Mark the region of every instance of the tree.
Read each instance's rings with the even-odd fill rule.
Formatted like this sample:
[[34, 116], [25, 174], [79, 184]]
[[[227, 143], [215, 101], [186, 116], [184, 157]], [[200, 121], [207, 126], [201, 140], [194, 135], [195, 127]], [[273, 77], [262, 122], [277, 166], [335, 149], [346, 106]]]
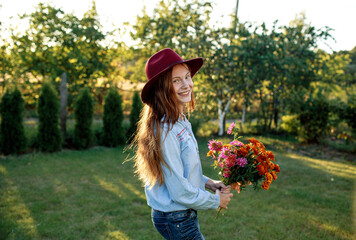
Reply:
[[295, 101], [291, 101], [292, 96], [301, 97], [298, 93], [305, 89], [310, 89], [311, 83], [315, 82], [319, 80], [318, 72], [321, 68], [317, 55], [316, 49], [318, 40], [330, 37], [329, 28], [316, 29], [305, 23], [305, 16], [294, 20], [290, 26], [277, 26], [277, 20], [270, 31], [263, 24], [256, 28], [251, 36], [242, 42], [241, 47], [238, 52], [240, 53], [240, 59], [244, 61], [244, 79], [248, 80], [255, 79], [252, 81], [253, 89], [257, 92], [256, 96], [260, 103], [260, 109], [259, 114], [263, 126], [263, 130], [271, 130], [273, 122], [276, 129], [280, 118], [280, 114], [285, 108], [292, 107]]
[[103, 122], [103, 130], [102, 141], [103, 145], [110, 147], [114, 147], [125, 142], [125, 132], [122, 125], [124, 118], [122, 107], [122, 97], [118, 94], [117, 90], [110, 89], [105, 99], [104, 109]]
[[74, 106], [75, 110], [74, 114], [75, 120], [75, 125], [73, 142], [75, 147], [78, 149], [87, 149], [93, 142], [93, 133], [91, 127], [93, 120], [93, 101], [92, 97], [88, 88], [83, 88], [78, 96]]
[[132, 99], [132, 103], [130, 115], [130, 126], [127, 132], [127, 137], [129, 140], [133, 139], [137, 129], [137, 124], [139, 120], [141, 111], [142, 109], [142, 102], [138, 91], [135, 91]]
[[144, 8], [141, 16], [137, 16], [136, 24], [132, 26], [133, 30], [130, 35], [134, 41], [138, 41], [138, 44], [134, 46], [132, 50], [134, 53], [135, 63], [132, 67], [136, 71], [131, 71], [132, 75], [127, 77], [134, 81], [146, 81], [144, 71], [138, 71], [135, 69], [143, 69], [148, 58], [157, 51], [166, 48], [171, 48], [177, 52], [184, 58], [196, 57], [200, 50], [201, 46], [204, 42], [201, 37], [207, 34], [206, 30], [210, 16], [211, 8], [211, 3], [207, 1], [200, 1], [196, 0], [188, 2], [186, 0], [182, 1], [177, 0], [167, 1], [161, 0], [156, 7], [152, 16], [149, 16]]
[[[30, 24], [24, 34], [17, 34], [13, 33], [12, 37], [13, 45], [11, 52], [23, 74], [30, 74], [41, 84], [44, 78], [49, 78], [53, 83], [64, 74], [69, 79], [68, 84], [69, 98], [68, 104], [72, 106], [73, 98], [83, 86], [89, 86], [93, 88], [97, 82], [97, 79], [107, 75], [111, 68], [111, 58], [108, 52], [108, 48], [103, 46], [106, 35], [102, 32], [98, 17], [94, 0], [92, 8], [87, 11], [81, 20], [72, 14], [66, 14], [63, 10], [41, 3], [37, 6], [36, 11], [30, 14], [21, 16], [23, 20], [28, 20]], [[25, 84], [34, 85], [33, 80]]]
[[1, 95], [4, 94], [6, 87], [7, 83], [10, 81], [9, 77], [11, 72], [12, 66], [13, 61], [8, 50], [9, 44], [6, 40], [1, 40], [4, 42], [0, 47], [0, 80], [1, 88], [0, 93]]
[[62, 148], [62, 140], [59, 123], [59, 110], [60, 106], [58, 97], [55, 90], [50, 83], [45, 83], [42, 87], [41, 93], [38, 100], [38, 106], [37, 108], [39, 120], [38, 133], [38, 142], [40, 150], [46, 152], [51, 152], [60, 151]]
[[330, 28], [326, 26], [318, 29], [306, 23], [306, 18], [304, 14], [300, 14], [302, 15], [293, 20], [289, 26], [284, 26], [281, 28], [282, 32], [279, 36], [278, 47], [281, 51], [277, 51], [276, 61], [279, 63], [279, 67], [278, 71], [274, 71], [275, 75], [268, 84], [268, 87], [272, 94], [271, 102], [272, 102], [270, 122], [268, 127], [271, 128], [271, 123], [273, 119], [276, 129], [278, 126], [279, 115], [284, 106], [287, 106], [294, 103], [291, 100], [290, 96], [304, 89], [310, 89], [311, 84], [319, 80], [320, 78], [317, 73], [323, 66], [319, 66], [319, 61], [317, 53], [317, 42], [320, 40], [325, 40], [331, 37], [330, 32]]
[[23, 120], [24, 114], [24, 101], [22, 97], [21, 92], [16, 88], [12, 93], [8, 89], [3, 96], [0, 106], [1, 119], [0, 138], [0, 147], [1, 151], [6, 155], [11, 154], [16, 154], [22, 152], [26, 147], [26, 139]]

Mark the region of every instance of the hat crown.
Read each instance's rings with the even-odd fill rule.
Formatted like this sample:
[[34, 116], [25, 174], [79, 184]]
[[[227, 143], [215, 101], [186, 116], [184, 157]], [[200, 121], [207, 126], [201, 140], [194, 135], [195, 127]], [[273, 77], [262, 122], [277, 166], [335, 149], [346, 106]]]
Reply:
[[149, 60], [147, 61], [145, 69], [147, 79], [149, 81], [164, 70], [168, 69], [169, 67], [174, 65], [180, 62], [183, 62], [183, 59], [175, 52], [171, 49], [167, 48], [162, 50], [151, 56]]

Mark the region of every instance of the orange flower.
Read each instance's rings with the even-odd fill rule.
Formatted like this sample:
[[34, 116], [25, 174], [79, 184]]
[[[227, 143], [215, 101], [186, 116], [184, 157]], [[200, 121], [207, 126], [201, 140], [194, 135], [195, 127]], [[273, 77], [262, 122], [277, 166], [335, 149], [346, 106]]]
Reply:
[[259, 162], [263, 162], [267, 160], [266, 156], [262, 154], [258, 156], [257, 159]]
[[269, 183], [268, 183], [265, 181], [264, 181], [261, 187], [266, 190], [270, 189], [269, 188]]
[[[267, 158], [266, 152], [264, 148], [259, 148], [259, 149], [261, 153], [262, 154], [266, 156]], [[264, 146], [263, 145], [263, 147], [264, 147]]]
[[271, 174], [273, 178], [273, 180], [276, 180], [277, 179], [277, 175], [276, 175], [275, 171], [271, 171]]
[[212, 150], [210, 150], [207, 154], [208, 158], [209, 157], [214, 155]]
[[231, 145], [229, 144], [224, 144], [223, 147], [230, 148], [231, 148]]
[[249, 139], [250, 144], [251, 143], [256, 147], [260, 148], [262, 150], [260, 151], [265, 151], [265, 147], [263, 143], [260, 142], [254, 138], [250, 138], [252, 139]]
[[257, 156], [259, 153], [258, 149], [253, 145], [251, 147], [255, 155]]
[[242, 156], [246, 156], [248, 154], [248, 150], [244, 148], [240, 148], [240, 153]]
[[275, 166], [273, 165], [275, 164], [269, 161], [268, 163], [269, 169], [273, 170]]
[[259, 143], [258, 146], [260, 149], [261, 147], [261, 151], [264, 152], [265, 152], [265, 147], [263, 143], [259, 142], [257, 143]]
[[232, 184], [232, 188], [235, 189], [239, 194], [240, 192], [240, 185], [242, 185], [238, 182]]
[[267, 156], [270, 160], [275, 161], [274, 154], [270, 151], [265, 152], [267, 153]]
[[264, 175], [266, 172], [265, 167], [261, 164], [260, 163], [257, 167], [257, 171], [258, 170], [260, 175]]
[[280, 172], [280, 168], [278, 164], [275, 164], [274, 167], [275, 172], [278, 173]]
[[270, 173], [266, 172], [265, 175], [265, 179], [268, 184], [270, 184], [272, 181], [273, 177]]
[[254, 138], [250, 138], [252, 139], [249, 139], [249, 142], [253, 144], [255, 146], [259, 145], [261, 143], [259, 141]]

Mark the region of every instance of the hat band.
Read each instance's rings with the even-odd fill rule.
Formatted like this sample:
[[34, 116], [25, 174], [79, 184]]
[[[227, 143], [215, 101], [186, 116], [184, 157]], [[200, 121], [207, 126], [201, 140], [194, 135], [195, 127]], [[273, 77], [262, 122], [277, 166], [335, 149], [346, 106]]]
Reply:
[[175, 62], [166, 67], [166, 69], [170, 68], [170, 67], [179, 63], [185, 62], [183, 61], [185, 60], [182, 60]]

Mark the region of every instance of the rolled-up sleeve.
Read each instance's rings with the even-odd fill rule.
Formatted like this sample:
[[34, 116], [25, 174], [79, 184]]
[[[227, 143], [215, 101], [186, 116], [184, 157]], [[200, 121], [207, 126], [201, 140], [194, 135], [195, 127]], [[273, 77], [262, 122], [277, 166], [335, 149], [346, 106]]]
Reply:
[[[165, 139], [162, 145], [162, 156], [166, 162], [168, 168], [163, 165], [164, 183], [172, 200], [177, 203], [186, 207], [198, 210], [209, 209], [218, 209], [220, 202], [220, 196], [211, 193], [196, 186], [189, 181], [184, 175], [184, 165], [181, 158], [181, 153], [179, 141], [173, 131], [169, 131], [166, 137], [164, 133]], [[203, 176], [196, 176], [202, 180], [200, 181], [205, 181], [204, 186], [209, 178]]]
[[209, 180], [211, 179], [209, 178], [204, 175], [203, 176], [203, 180], [205, 185], [208, 181]]

